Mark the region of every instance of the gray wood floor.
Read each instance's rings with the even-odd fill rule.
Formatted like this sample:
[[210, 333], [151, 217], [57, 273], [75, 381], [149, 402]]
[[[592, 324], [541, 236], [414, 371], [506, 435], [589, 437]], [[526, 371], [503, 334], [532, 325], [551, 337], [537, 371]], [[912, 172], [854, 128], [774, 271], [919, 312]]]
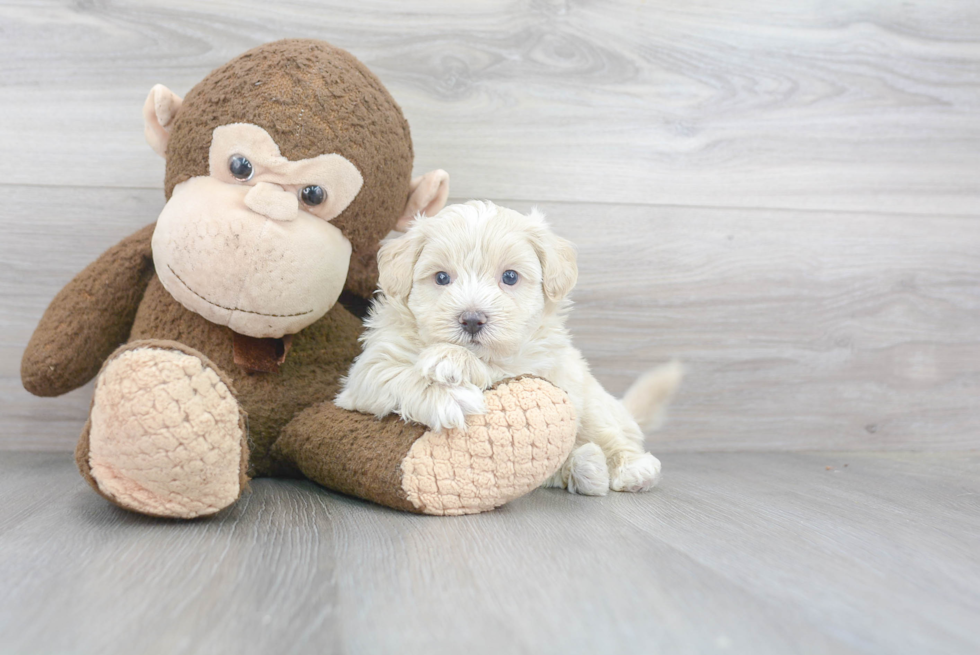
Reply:
[[534, 653], [938, 653], [977, 653], [980, 645], [980, 454], [879, 454], [829, 452], [821, 453], [677, 453], [664, 456], [666, 476], [662, 486], [650, 494], [587, 498], [541, 489], [493, 514], [448, 519], [408, 515], [329, 493], [301, 481], [259, 480], [241, 504], [210, 520], [171, 522], [135, 516], [104, 503], [75, 474], [68, 454], [8, 452], [0, 461], [0, 651], [7, 653]]
[[[980, 190], [980, 4], [973, 0], [923, 2], [664, 0], [581, 1], [535, 0], [264, 2], [0, 0], [0, 439], [0, 653], [446, 652], [531, 653], [975, 653], [980, 651]], [[141, 106], [149, 88], [160, 81], [182, 95], [212, 68], [256, 44], [289, 36], [323, 38], [350, 50], [376, 72], [402, 106], [413, 128], [417, 172], [445, 167], [456, 199], [488, 198], [523, 211], [536, 203], [580, 250], [580, 276], [570, 328], [602, 382], [617, 394], [645, 369], [677, 357], [689, 372], [666, 427], [649, 442], [666, 466], [663, 486], [649, 495], [587, 499], [542, 490], [491, 514], [455, 519], [422, 518], [388, 511], [295, 481], [259, 480], [245, 501], [212, 520], [181, 523], [148, 520], [113, 509], [83, 485], [69, 456], [88, 409], [88, 387], [58, 399], [33, 399], [20, 386], [18, 361], [49, 298], [102, 250], [155, 218], [162, 206], [163, 163], [142, 140]]]

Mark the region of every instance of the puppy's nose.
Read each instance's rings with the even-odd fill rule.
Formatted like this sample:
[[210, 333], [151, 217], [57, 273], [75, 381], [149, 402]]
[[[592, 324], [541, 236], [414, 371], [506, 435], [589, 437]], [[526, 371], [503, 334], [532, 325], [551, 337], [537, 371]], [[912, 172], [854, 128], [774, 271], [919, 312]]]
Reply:
[[459, 321], [463, 329], [470, 334], [473, 335], [477, 334], [484, 326], [487, 320], [485, 313], [468, 311], [461, 314], [459, 318]]

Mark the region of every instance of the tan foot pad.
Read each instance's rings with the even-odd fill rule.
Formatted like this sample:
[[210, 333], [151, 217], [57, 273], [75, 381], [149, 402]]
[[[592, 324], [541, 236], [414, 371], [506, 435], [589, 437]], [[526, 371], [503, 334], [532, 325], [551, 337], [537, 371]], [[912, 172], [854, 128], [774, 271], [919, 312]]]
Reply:
[[101, 493], [120, 506], [145, 514], [164, 517], [189, 518], [215, 513], [231, 504], [239, 497], [244, 480], [240, 473], [242, 469], [244, 429], [237, 400], [218, 374], [197, 356], [179, 351], [152, 347], [140, 347], [123, 351], [108, 362], [100, 374], [94, 396], [88, 436], [88, 468]]
[[562, 465], [574, 445], [575, 435], [574, 410], [565, 393], [544, 380], [528, 377], [507, 382], [486, 393], [487, 414], [469, 417], [466, 431], [456, 429], [439, 432], [427, 432], [414, 443], [402, 464], [402, 487], [409, 501], [424, 513], [438, 515], [470, 514], [490, 510], [527, 493], [536, 488]]

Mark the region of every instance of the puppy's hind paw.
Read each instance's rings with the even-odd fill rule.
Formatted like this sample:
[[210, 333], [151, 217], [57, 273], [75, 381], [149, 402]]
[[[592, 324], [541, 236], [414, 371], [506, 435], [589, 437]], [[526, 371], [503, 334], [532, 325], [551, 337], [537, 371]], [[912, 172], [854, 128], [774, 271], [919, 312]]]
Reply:
[[629, 453], [622, 453], [612, 458], [610, 474], [611, 478], [610, 487], [613, 491], [630, 492], [645, 492], [657, 485], [661, 476], [661, 462], [650, 453], [637, 454]]
[[605, 455], [599, 446], [593, 443], [586, 443], [574, 450], [566, 463], [567, 477], [566, 488], [568, 492], [582, 495], [595, 496], [603, 496], [607, 494], [610, 487], [610, 479]]

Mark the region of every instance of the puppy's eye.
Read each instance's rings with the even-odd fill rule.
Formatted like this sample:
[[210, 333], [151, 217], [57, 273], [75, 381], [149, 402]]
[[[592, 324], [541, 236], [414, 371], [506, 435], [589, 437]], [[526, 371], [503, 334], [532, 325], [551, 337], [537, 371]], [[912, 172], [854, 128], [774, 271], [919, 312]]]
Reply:
[[447, 285], [451, 283], [451, 278], [448, 273], [441, 271], [435, 274], [435, 280], [437, 285]]
[[519, 278], [518, 272], [511, 270], [506, 270], [502, 275], [501, 280], [504, 284], [509, 285], [515, 285]]
[[310, 185], [301, 190], [301, 200], [308, 206], [316, 206], [320, 204], [325, 200], [327, 195], [325, 190], [321, 187], [317, 185]]
[[232, 175], [236, 178], [244, 181], [250, 179], [253, 173], [253, 167], [251, 163], [246, 157], [239, 155], [233, 155], [229, 161], [229, 169]]

